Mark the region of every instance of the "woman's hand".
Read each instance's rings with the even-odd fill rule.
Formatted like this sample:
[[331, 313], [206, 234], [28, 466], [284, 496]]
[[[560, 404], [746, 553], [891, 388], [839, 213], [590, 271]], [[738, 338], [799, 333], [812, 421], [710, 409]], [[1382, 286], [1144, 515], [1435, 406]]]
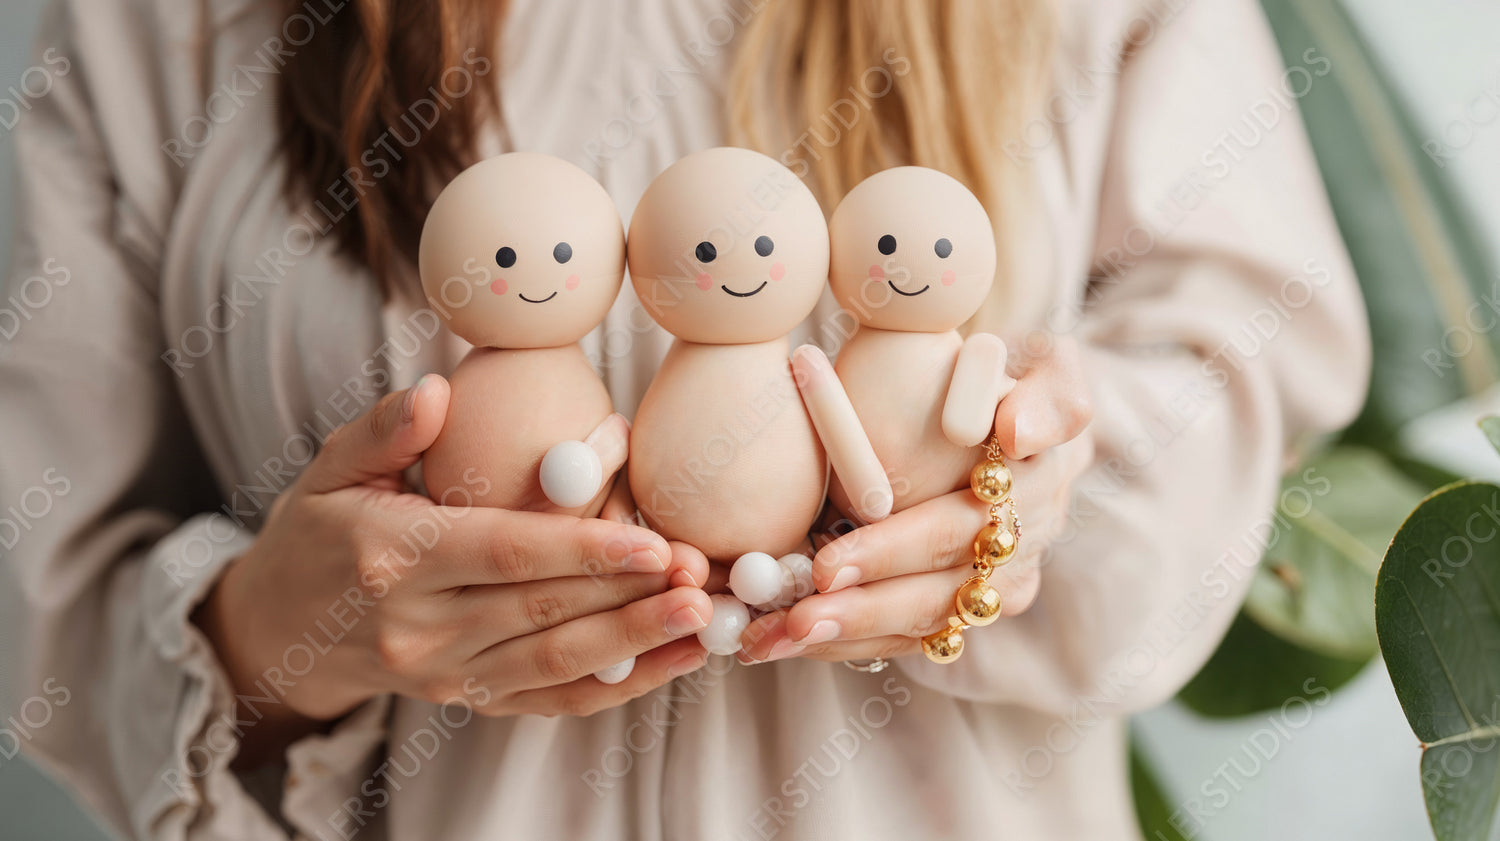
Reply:
[[[824, 545], [814, 560], [814, 579], [818, 592], [787, 609], [758, 618], [746, 632], [742, 661], [765, 661], [800, 655], [825, 660], [847, 660], [902, 656], [920, 651], [920, 638], [946, 627], [957, 588], [972, 573], [974, 535], [987, 521], [989, 508], [966, 488], [907, 508], [882, 521], [854, 529]], [[997, 410], [995, 427], [1014, 478], [1012, 492], [1022, 518], [1024, 538], [1015, 557], [995, 571], [989, 581], [1002, 593], [1003, 617], [1023, 613], [1035, 599], [1040, 583], [1040, 557], [1065, 524], [1072, 483], [1093, 461], [1092, 438], [1083, 433], [1092, 415], [1075, 343], [1058, 338], [1044, 352], [1024, 359], [1029, 365]]]
[[[450, 394], [445, 379], [429, 375], [407, 392], [388, 395], [368, 414], [337, 430], [292, 487], [278, 498], [252, 548], [229, 567], [195, 618], [217, 650], [238, 695], [279, 697], [281, 707], [258, 706], [273, 722], [245, 732], [245, 755], [264, 754], [377, 695], [395, 693], [438, 703], [467, 703], [482, 714], [587, 714], [625, 702], [704, 664], [707, 655], [692, 636], [711, 616], [711, 603], [700, 586], [708, 577], [704, 555], [634, 525], [558, 514], [444, 506], [403, 489], [401, 477], [438, 435]], [[619, 685], [604, 685], [591, 673], [637, 655], [633, 674]]]

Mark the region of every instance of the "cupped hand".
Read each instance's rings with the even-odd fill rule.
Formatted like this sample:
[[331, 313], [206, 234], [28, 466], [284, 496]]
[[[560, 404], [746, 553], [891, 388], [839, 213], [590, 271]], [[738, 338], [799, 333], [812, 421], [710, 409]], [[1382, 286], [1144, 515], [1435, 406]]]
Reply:
[[[388, 395], [371, 412], [336, 431], [294, 484], [275, 501], [253, 546], [229, 567], [195, 617], [221, 659], [237, 694], [254, 696], [273, 690], [284, 703], [269, 713], [283, 720], [267, 732], [335, 718], [375, 695], [394, 693], [438, 703], [462, 702], [489, 716], [525, 713], [584, 715], [625, 702], [702, 665], [707, 655], [691, 635], [709, 619], [712, 605], [700, 585], [707, 581], [707, 562], [702, 553], [633, 525], [561, 514], [447, 506], [406, 490], [401, 477], [436, 437], [445, 417], [449, 393], [445, 379], [429, 375], [407, 392]], [[634, 673], [619, 685], [604, 685], [591, 673], [632, 656], [638, 657]]]
[[[987, 521], [989, 508], [966, 488], [909, 507], [879, 522], [854, 528], [824, 544], [813, 561], [817, 592], [789, 608], [760, 617], [747, 629], [741, 661], [754, 662], [801, 656], [825, 660], [856, 660], [917, 654], [922, 637], [946, 627], [954, 611], [954, 591], [972, 574], [974, 536]], [[1044, 351], [1023, 358], [1027, 366], [997, 410], [995, 430], [1013, 475], [1012, 493], [1023, 522], [1023, 536], [1015, 555], [991, 574], [990, 583], [1002, 593], [1002, 617], [1019, 615], [1032, 605], [1041, 584], [1041, 560], [1047, 546], [1064, 528], [1073, 483], [1093, 461], [1093, 441], [1085, 431], [1092, 415], [1076, 345], [1068, 338], [1058, 338]]]

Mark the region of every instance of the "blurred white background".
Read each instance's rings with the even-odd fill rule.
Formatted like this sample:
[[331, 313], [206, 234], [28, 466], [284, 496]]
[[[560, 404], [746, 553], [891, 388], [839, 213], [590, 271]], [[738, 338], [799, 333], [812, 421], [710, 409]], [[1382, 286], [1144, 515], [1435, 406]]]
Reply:
[[[1315, 712], [1310, 722], [1279, 738], [1254, 773], [1239, 773], [1252, 770], [1253, 740], [1269, 723], [1260, 717], [1232, 722], [1206, 722], [1174, 704], [1150, 713], [1137, 722], [1146, 749], [1163, 776], [1169, 805], [1175, 808], [1195, 798], [1206, 802], [1202, 787], [1211, 783], [1229, 792], [1228, 804], [1213, 809], [1195, 838], [1210, 841], [1358, 838], [1368, 841], [1411, 841], [1431, 837], [1423, 810], [1417, 768], [1419, 745], [1406, 725], [1383, 668], [1377, 663]], [[1500, 27], [1500, 6], [1489, 0], [1463, 0], [1418, 6], [1402, 0], [1365, 0], [1348, 4], [1416, 114], [1424, 136], [1435, 138], [1477, 98], [1500, 85], [1500, 51], [1494, 50]], [[21, 759], [0, 755], [0, 839], [19, 841], [80, 841], [104, 837], [59, 789]], [[1448, 161], [1448, 169], [1485, 231], [1496, 263], [1500, 265], [1500, 119], [1475, 128], [1473, 139]], [[6, 96], [32, 62], [32, 41], [43, 0], [5, 0], [0, 7], [0, 96]], [[0, 124], [0, 263], [8, 264], [11, 227], [12, 142], [5, 119]]]

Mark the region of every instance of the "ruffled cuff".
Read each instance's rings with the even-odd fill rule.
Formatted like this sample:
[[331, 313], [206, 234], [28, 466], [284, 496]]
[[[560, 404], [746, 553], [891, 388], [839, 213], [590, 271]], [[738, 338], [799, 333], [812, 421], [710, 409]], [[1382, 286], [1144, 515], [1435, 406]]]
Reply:
[[[115, 697], [144, 697], [148, 703], [122, 704], [122, 708], [171, 711], [156, 718], [170, 722], [170, 733], [152, 734], [149, 723], [125, 736], [157, 760], [151, 777], [133, 806], [132, 823], [142, 837], [170, 839], [287, 839], [289, 826], [314, 837], [340, 837], [330, 830], [330, 818], [360, 787], [360, 779], [376, 747], [383, 741], [388, 699], [369, 701], [326, 734], [307, 736], [289, 748], [285, 789], [258, 800], [242, 778], [229, 767], [251, 722], [237, 720], [234, 691], [211, 645], [191, 618], [227, 564], [247, 551], [254, 536], [219, 513], [192, 518], [153, 546], [139, 585], [149, 646], [118, 646], [117, 655], [155, 658], [150, 668], [124, 670], [136, 694]], [[282, 817], [267, 813], [264, 801], [275, 811], [279, 799]], [[116, 757], [132, 755], [116, 749]]]
[[356, 709], [327, 734], [308, 736], [293, 745], [287, 755], [288, 766], [282, 808], [285, 818], [300, 832], [312, 838], [331, 839], [369, 838], [371, 825], [381, 825], [377, 818], [384, 794], [372, 773], [375, 753], [385, 741], [391, 704], [391, 696], [379, 696]]

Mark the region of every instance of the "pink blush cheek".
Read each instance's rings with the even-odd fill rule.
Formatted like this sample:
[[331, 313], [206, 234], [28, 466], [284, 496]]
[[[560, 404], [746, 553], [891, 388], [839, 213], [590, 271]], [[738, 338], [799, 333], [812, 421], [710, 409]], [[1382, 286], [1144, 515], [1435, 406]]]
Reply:
[[783, 263], [778, 262], [772, 265], [769, 272], [771, 280], [778, 281], [782, 279], [785, 275], [786, 270]]
[[712, 277], [706, 273], [699, 273], [695, 278], [696, 286], [701, 290], [706, 291], [710, 289], [712, 285]]
[[952, 286], [956, 281], [956, 273], [952, 270], [948, 270], [943, 272], [940, 277], [941, 283], [945, 286]]
[[497, 295], [502, 295], [506, 293], [509, 287], [503, 278], [496, 278], [490, 285], [491, 292]]
[[569, 290], [576, 290], [580, 283], [580, 277], [576, 274], [572, 274], [567, 277], [565, 281], [565, 287]]
[[873, 279], [885, 279], [885, 274], [882, 268], [877, 265], [871, 265], [869, 269], [869, 277]]

